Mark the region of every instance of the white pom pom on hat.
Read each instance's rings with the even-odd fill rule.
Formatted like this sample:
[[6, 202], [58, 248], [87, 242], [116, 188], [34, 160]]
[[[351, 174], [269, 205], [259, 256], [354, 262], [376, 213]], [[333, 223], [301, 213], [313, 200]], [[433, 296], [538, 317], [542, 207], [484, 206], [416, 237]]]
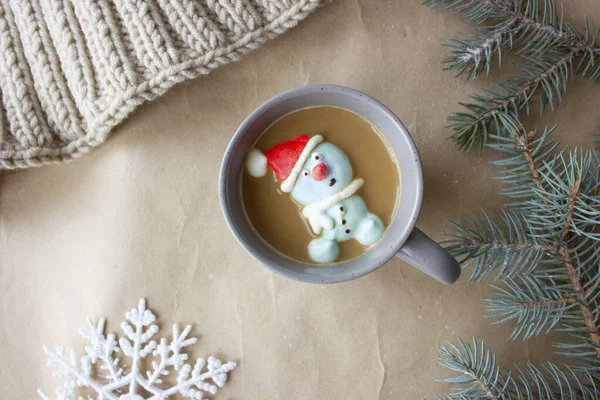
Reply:
[[254, 148], [249, 151], [246, 160], [246, 168], [250, 176], [258, 178], [266, 175], [267, 171], [267, 158], [259, 149]]

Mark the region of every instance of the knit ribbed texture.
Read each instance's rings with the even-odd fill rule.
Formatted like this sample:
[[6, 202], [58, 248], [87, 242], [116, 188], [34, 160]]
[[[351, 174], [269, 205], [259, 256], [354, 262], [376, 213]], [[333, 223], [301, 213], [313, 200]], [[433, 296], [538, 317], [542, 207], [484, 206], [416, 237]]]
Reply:
[[0, 169], [22, 168], [66, 161], [79, 156], [105, 141], [111, 130], [144, 102], [153, 100], [177, 83], [203, 75], [220, 66], [236, 60], [265, 42], [291, 28], [322, 4], [325, 0], [0, 0]]

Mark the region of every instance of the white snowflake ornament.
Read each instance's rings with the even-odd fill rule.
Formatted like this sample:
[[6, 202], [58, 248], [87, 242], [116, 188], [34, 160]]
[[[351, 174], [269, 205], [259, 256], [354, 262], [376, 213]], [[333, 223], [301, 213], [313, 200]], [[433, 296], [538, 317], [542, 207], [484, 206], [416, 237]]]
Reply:
[[[198, 358], [193, 366], [187, 363], [188, 355], [183, 349], [197, 342], [197, 337], [187, 337], [191, 330], [191, 325], [186, 326], [181, 333], [177, 324], [173, 325], [171, 342], [162, 337], [158, 343], [152, 339], [159, 329], [155, 322], [157, 317], [147, 308], [145, 300], [141, 299], [137, 308], [133, 308], [125, 314], [126, 321], [120, 324], [125, 336], [118, 339], [114, 333], [104, 334], [105, 319], [101, 319], [96, 326], [88, 318], [88, 329], [83, 329], [79, 332], [91, 343], [85, 347], [86, 354], [79, 359], [74, 349], [66, 353], [64, 347], [52, 348], [44, 345], [44, 350], [48, 356], [48, 367], [58, 366], [60, 369], [54, 372], [54, 376], [65, 378], [64, 384], [55, 390], [55, 400], [160, 400], [167, 399], [177, 394], [192, 400], [203, 400], [206, 393], [215, 394], [227, 381], [228, 373], [236, 367], [236, 363], [230, 361], [226, 363], [212, 356], [207, 359]], [[130, 359], [129, 370], [124, 370], [117, 354]], [[173, 385], [162, 381], [170, 375], [171, 370], [178, 371]], [[87, 391], [96, 396], [76, 397], [76, 391]], [[142, 373], [147, 358], [151, 359], [151, 368]], [[45, 400], [53, 400], [39, 389], [40, 396]], [[148, 397], [144, 397], [141, 393], [149, 393]]]

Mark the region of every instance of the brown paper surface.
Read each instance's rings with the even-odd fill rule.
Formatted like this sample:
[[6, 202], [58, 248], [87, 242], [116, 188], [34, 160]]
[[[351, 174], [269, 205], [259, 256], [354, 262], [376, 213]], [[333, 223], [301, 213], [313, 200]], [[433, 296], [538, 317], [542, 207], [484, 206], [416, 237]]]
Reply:
[[[450, 231], [446, 220], [463, 221], [466, 213], [483, 207], [495, 211], [507, 200], [496, 195], [495, 169], [487, 163], [498, 156], [490, 152], [462, 154], [448, 141], [444, 118], [457, 109], [457, 103], [490, 82], [484, 79], [466, 83], [440, 67], [441, 43], [466, 26], [452, 17], [420, 5], [420, 0], [338, 0], [316, 13], [289, 33], [235, 63], [215, 71], [209, 76], [177, 87], [165, 96], [143, 107], [120, 127], [106, 144], [74, 163], [2, 174], [0, 185], [0, 379], [4, 399], [35, 399], [37, 386], [51, 392], [59, 382], [46, 367], [42, 344], [63, 345], [84, 351], [78, 329], [85, 326], [87, 315], [96, 320], [106, 315], [109, 330], [117, 332], [124, 313], [143, 296], [158, 315], [163, 334], [169, 335], [172, 322], [192, 323], [201, 340], [193, 347], [195, 356], [214, 354], [239, 363], [217, 398], [280, 399], [411, 399], [447, 391], [448, 385], [434, 381], [451, 373], [436, 364], [437, 348], [457, 336], [483, 338], [504, 365], [525, 361], [539, 362], [548, 358], [552, 337], [542, 337], [526, 342], [506, 342], [511, 326], [494, 327], [482, 316], [485, 306], [481, 299], [492, 294], [485, 284], [467, 285], [464, 278], [454, 286], [443, 286], [396, 259], [366, 277], [348, 283], [326, 286], [298, 283], [271, 273], [246, 254], [229, 232], [220, 211], [217, 193], [218, 168], [228, 141], [245, 116], [264, 101], [282, 91], [310, 83], [330, 83], [351, 86], [378, 98], [395, 111], [411, 131], [422, 156], [425, 180], [425, 198], [418, 227], [439, 241]], [[574, 81], [558, 112], [545, 117], [546, 124], [560, 123], [560, 135], [567, 143], [591, 146], [594, 127], [600, 123], [597, 83]], [[579, 0], [565, 4], [566, 17], [579, 24], [586, 14], [600, 24], [597, 0]]]

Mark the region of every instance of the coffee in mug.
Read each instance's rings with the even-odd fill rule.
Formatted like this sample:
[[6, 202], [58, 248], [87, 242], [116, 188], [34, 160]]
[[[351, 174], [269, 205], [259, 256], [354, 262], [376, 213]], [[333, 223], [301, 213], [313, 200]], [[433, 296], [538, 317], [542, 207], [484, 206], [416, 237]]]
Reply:
[[352, 259], [367, 251], [381, 239], [396, 213], [401, 196], [400, 171], [392, 148], [373, 124], [353, 112], [335, 106], [318, 106], [298, 110], [281, 117], [267, 128], [246, 156], [245, 171], [242, 180], [242, 195], [246, 214], [255, 230], [265, 242], [284, 255], [301, 262], [325, 265]]

